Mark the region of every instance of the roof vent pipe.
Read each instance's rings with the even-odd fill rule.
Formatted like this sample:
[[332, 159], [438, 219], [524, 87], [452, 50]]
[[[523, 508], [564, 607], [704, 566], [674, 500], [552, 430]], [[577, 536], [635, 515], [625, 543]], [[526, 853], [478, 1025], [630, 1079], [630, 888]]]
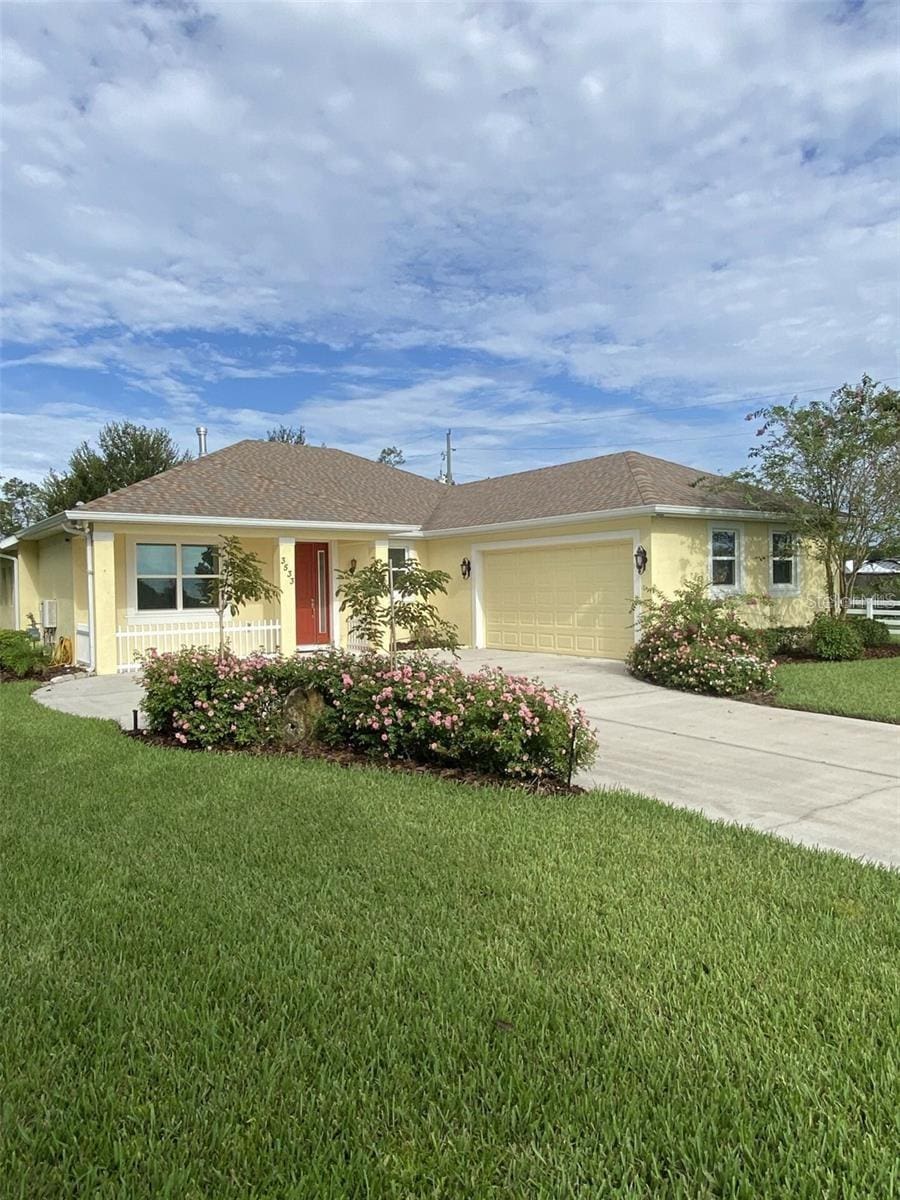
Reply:
[[207, 454], [207, 427], [200, 425], [198, 425], [195, 430], [198, 437], [198, 458]]

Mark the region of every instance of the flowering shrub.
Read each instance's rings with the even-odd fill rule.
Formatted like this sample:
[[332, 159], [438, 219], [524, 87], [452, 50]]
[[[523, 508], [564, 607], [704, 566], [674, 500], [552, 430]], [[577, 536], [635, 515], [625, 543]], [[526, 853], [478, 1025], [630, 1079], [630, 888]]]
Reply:
[[760, 637], [738, 618], [736, 605], [709, 597], [704, 580], [689, 580], [670, 600], [651, 589], [641, 602], [641, 638], [629, 654], [628, 665], [633, 674], [652, 683], [683, 690], [722, 695], [736, 695], [755, 690], [770, 690], [774, 685], [774, 664], [760, 649]]
[[152, 649], [143, 659], [145, 695], [142, 704], [150, 731], [173, 735], [181, 744], [207, 748], [228, 744], [239, 747], [257, 744], [268, 739], [277, 728], [280, 706], [278, 688], [265, 675], [268, 661], [262, 656], [241, 659], [227, 653], [221, 655], [205, 649], [188, 648], [175, 653], [160, 654]]
[[322, 741], [386, 759], [406, 759], [528, 779], [566, 779], [571, 755], [574, 769], [589, 765], [596, 753], [596, 736], [571, 696], [532, 680], [489, 669], [472, 675], [423, 655], [406, 657], [394, 665], [382, 655], [360, 657], [333, 651], [297, 655], [284, 659], [220, 657], [208, 651], [192, 649], [173, 654], [151, 654], [144, 660], [145, 710], [151, 731], [174, 735], [182, 744], [202, 747], [262, 745], [280, 740], [282, 700], [295, 688], [320, 692], [326, 704], [318, 732]]

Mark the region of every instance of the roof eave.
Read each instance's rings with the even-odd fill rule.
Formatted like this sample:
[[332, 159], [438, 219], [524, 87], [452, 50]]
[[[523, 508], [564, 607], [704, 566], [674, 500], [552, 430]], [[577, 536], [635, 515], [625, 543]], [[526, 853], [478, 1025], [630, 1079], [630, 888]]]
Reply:
[[415, 523], [343, 522], [328, 520], [300, 520], [259, 517], [230, 517], [165, 513], [125, 512], [110, 512], [80, 508], [67, 512], [64, 516], [71, 520], [88, 521], [97, 524], [110, 523], [200, 525], [217, 527], [258, 528], [293, 530], [321, 530], [339, 532], [368, 532], [389, 534], [418, 535], [421, 526]]
[[421, 536], [427, 539], [440, 537], [465, 536], [476, 533], [502, 532], [537, 527], [644, 516], [680, 516], [709, 519], [724, 518], [735, 520], [758, 520], [762, 521], [785, 520], [785, 514], [733, 508], [654, 504], [644, 504], [611, 509], [595, 510], [579, 513], [565, 514], [456, 527], [424, 529]]
[[0, 550], [13, 547], [23, 541], [36, 540], [53, 533], [58, 529], [64, 527], [70, 514], [64, 512], [52, 515], [19, 530], [0, 541]]

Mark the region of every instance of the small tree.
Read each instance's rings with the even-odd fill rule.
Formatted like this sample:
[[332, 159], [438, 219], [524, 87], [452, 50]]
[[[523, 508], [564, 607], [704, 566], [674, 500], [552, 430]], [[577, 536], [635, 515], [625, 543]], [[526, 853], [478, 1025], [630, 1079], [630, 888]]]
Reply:
[[[900, 393], [877, 383], [864, 374], [859, 385], [846, 384], [832, 393], [830, 399], [800, 406], [796, 398], [787, 405], [772, 406], [751, 414], [748, 419], [762, 420], [757, 435], [761, 441], [748, 452], [752, 465], [725, 478], [727, 483], [740, 486], [748, 505], [759, 509], [777, 507], [815, 560], [823, 565], [831, 615], [839, 614], [852, 592], [858, 570], [874, 545], [900, 536]], [[722, 479], [700, 481], [713, 491], [721, 490]], [[852, 560], [853, 568], [847, 572], [844, 565]]]
[[271, 442], [279, 442], [288, 444], [303, 445], [307, 444], [306, 432], [304, 427], [295, 427], [281, 424], [267, 432], [267, 440]]
[[404, 464], [406, 460], [403, 451], [399, 448], [395, 446], [390, 446], [382, 449], [378, 456], [377, 461], [391, 466], [398, 467]]
[[273, 601], [279, 598], [282, 589], [265, 579], [262, 569], [263, 565], [255, 553], [244, 548], [237, 537], [227, 535], [220, 544], [217, 557], [218, 576], [210, 581], [212, 595], [219, 622], [219, 653], [224, 654], [226, 646], [224, 630], [224, 620], [226, 611], [234, 618], [242, 606], [248, 603], [262, 601]]
[[349, 612], [355, 633], [362, 639], [374, 645], [383, 645], [386, 639], [392, 662], [396, 655], [398, 629], [406, 630], [413, 644], [455, 650], [459, 645], [456, 627], [441, 616], [431, 597], [439, 593], [446, 594], [450, 576], [441, 570], [427, 570], [414, 560], [409, 560], [403, 568], [394, 568], [389, 562], [375, 558], [368, 565], [353, 571], [338, 571], [340, 582], [337, 593], [341, 598], [340, 610]]

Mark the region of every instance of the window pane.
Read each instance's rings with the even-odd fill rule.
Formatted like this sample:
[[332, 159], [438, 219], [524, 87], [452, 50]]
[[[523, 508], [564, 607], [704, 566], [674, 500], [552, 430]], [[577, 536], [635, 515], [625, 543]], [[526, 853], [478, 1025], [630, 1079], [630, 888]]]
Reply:
[[389, 562], [394, 569], [401, 569], [405, 567], [407, 559], [407, 554], [405, 548], [389, 548], [388, 553], [388, 558]]
[[786, 532], [772, 532], [772, 556], [775, 558], [790, 558], [794, 556], [793, 538], [793, 534]]
[[733, 585], [735, 582], [735, 564], [733, 560], [721, 559], [713, 560], [712, 567], [712, 580], [713, 584], [722, 585]]
[[182, 603], [184, 609], [215, 608], [218, 584], [216, 579], [187, 578], [182, 581]]
[[793, 581], [793, 559], [773, 560], [773, 571], [772, 576], [774, 584], [791, 584]]
[[136, 548], [136, 575], [151, 575], [174, 576], [176, 572], [176, 549], [174, 545], [154, 544], [138, 544]]
[[218, 573], [218, 548], [213, 545], [183, 545], [182, 550], [182, 573], [186, 576], [196, 575], [201, 576], [213, 575]]
[[176, 608], [176, 578], [138, 578], [137, 583], [137, 605], [139, 610], [163, 610]]
[[729, 557], [735, 555], [736, 536], [733, 531], [715, 530], [712, 535], [712, 552], [714, 556], [724, 556]]

